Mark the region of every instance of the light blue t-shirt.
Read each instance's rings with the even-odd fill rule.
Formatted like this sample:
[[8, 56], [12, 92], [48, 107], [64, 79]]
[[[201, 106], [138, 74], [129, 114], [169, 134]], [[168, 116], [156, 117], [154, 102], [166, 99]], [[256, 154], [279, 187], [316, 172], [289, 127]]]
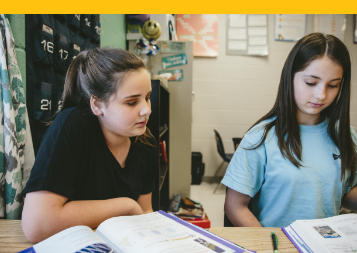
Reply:
[[[303, 167], [297, 168], [287, 159], [282, 156], [278, 144], [274, 126], [268, 133], [266, 140], [259, 148], [252, 150], [242, 149], [251, 147], [260, 142], [264, 132], [264, 126], [274, 119], [270, 119], [262, 122], [247, 132], [234, 155], [223, 178], [222, 183], [234, 190], [253, 197], [253, 213], [263, 227], [284, 227], [299, 219], [313, 219], [330, 217], [338, 214], [341, 206], [341, 198], [348, 193], [353, 186], [357, 186], [357, 178], [356, 176], [352, 187], [347, 186], [349, 175], [341, 181], [341, 159], [336, 157], [341, 154], [327, 133], [328, 119], [318, 125], [310, 126], [300, 125], [300, 135], [302, 146], [302, 163]], [[351, 126], [352, 137], [356, 139], [356, 133]]]

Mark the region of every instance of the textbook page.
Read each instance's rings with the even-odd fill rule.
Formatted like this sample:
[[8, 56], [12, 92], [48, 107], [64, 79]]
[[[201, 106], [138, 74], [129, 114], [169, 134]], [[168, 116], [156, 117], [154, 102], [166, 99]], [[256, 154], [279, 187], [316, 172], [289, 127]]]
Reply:
[[52, 252], [50, 253], [79, 252], [113, 252], [113, 250], [108, 246], [106, 242], [102, 239], [90, 228], [86, 226], [75, 226], [62, 231], [35, 245], [32, 247], [20, 252], [21, 253], [45, 253]]
[[345, 214], [323, 219], [311, 220], [299, 220], [291, 224], [291, 228], [298, 234], [305, 243], [309, 245], [310, 249], [315, 253], [321, 252], [322, 253], [326, 252], [337, 253], [353, 253], [357, 252], [357, 214]]
[[[154, 253], [176, 253], [180, 252], [191, 253], [203, 253], [222, 252], [226, 253], [241, 252], [246, 251], [242, 249], [234, 250], [237, 246], [233, 246], [219, 242], [220, 238], [217, 237], [218, 242], [210, 237], [214, 234], [206, 236], [179, 223], [171, 218], [165, 217], [169, 214], [164, 215], [157, 212], [147, 214], [136, 216], [124, 216], [112, 218], [107, 220], [100, 225], [96, 231], [116, 252], [135, 253], [139, 252]], [[210, 233], [206, 231], [204, 233]]]

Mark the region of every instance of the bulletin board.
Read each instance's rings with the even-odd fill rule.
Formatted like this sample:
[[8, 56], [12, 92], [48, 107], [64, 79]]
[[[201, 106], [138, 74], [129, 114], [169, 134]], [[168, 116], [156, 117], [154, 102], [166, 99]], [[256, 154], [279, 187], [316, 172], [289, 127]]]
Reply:
[[268, 55], [268, 14], [226, 14], [226, 55], [242, 55], [263, 56]]
[[218, 57], [218, 14], [176, 14], [176, 29], [177, 37], [179, 41], [193, 41], [193, 52], [194, 56], [207, 57]]
[[48, 128], [48, 123], [53, 115], [62, 107], [62, 96], [67, 69], [72, 61], [82, 50], [100, 46], [100, 25], [99, 14], [62, 14], [52, 15], [48, 14], [34, 15], [26, 14], [25, 19], [26, 53], [26, 101], [35, 153], [36, 155], [42, 138]]

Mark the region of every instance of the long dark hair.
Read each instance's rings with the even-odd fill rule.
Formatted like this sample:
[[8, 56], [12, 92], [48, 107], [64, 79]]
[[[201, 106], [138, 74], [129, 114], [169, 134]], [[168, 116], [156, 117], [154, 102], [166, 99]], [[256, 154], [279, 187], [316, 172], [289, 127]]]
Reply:
[[311, 33], [300, 39], [295, 45], [289, 54], [282, 71], [277, 97], [273, 108], [264, 116], [255, 123], [251, 128], [263, 121], [275, 117], [277, 118], [265, 126], [263, 137], [254, 147], [246, 149], [255, 149], [263, 144], [270, 129], [275, 126], [275, 130], [278, 141], [278, 145], [283, 157], [287, 158], [297, 167], [302, 166], [300, 162], [301, 160], [302, 150], [299, 125], [297, 119], [297, 108], [294, 97], [294, 93], [293, 80], [296, 73], [304, 70], [312, 61], [325, 55], [338, 64], [343, 68], [343, 77], [338, 94], [331, 105], [321, 112], [325, 117], [329, 118], [328, 133], [334, 143], [339, 149], [341, 157], [341, 180], [345, 177], [346, 172], [350, 172], [350, 178], [348, 184], [351, 185], [356, 173], [357, 154], [355, 149], [356, 145], [352, 140], [350, 128], [350, 104], [351, 82], [351, 64], [349, 52], [343, 42], [334, 36], [320, 33]]
[[[90, 100], [91, 96], [102, 102], [107, 106], [112, 95], [116, 93], [124, 76], [129, 73], [134, 71], [138, 71], [142, 69], [146, 69], [145, 65], [141, 59], [132, 53], [121, 49], [101, 48], [94, 48], [80, 52], [70, 65], [66, 76], [63, 95], [62, 97], [63, 103], [61, 108], [55, 115], [70, 107], [81, 107], [91, 111], [90, 104]], [[151, 145], [148, 141], [146, 137], [152, 137], [150, 131], [147, 127], [144, 134], [135, 138], [146, 144]]]

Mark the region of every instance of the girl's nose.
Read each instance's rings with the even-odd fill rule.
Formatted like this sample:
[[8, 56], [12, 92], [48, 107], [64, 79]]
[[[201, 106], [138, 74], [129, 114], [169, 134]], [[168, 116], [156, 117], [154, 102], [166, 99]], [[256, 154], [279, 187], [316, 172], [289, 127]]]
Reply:
[[140, 116], [144, 116], [145, 115], [149, 116], [151, 113], [151, 104], [150, 99], [149, 101], [145, 101], [145, 104], [144, 102], [140, 112]]
[[321, 100], [325, 99], [326, 95], [326, 87], [321, 85], [321, 86], [316, 87], [316, 89], [314, 93], [315, 98]]

